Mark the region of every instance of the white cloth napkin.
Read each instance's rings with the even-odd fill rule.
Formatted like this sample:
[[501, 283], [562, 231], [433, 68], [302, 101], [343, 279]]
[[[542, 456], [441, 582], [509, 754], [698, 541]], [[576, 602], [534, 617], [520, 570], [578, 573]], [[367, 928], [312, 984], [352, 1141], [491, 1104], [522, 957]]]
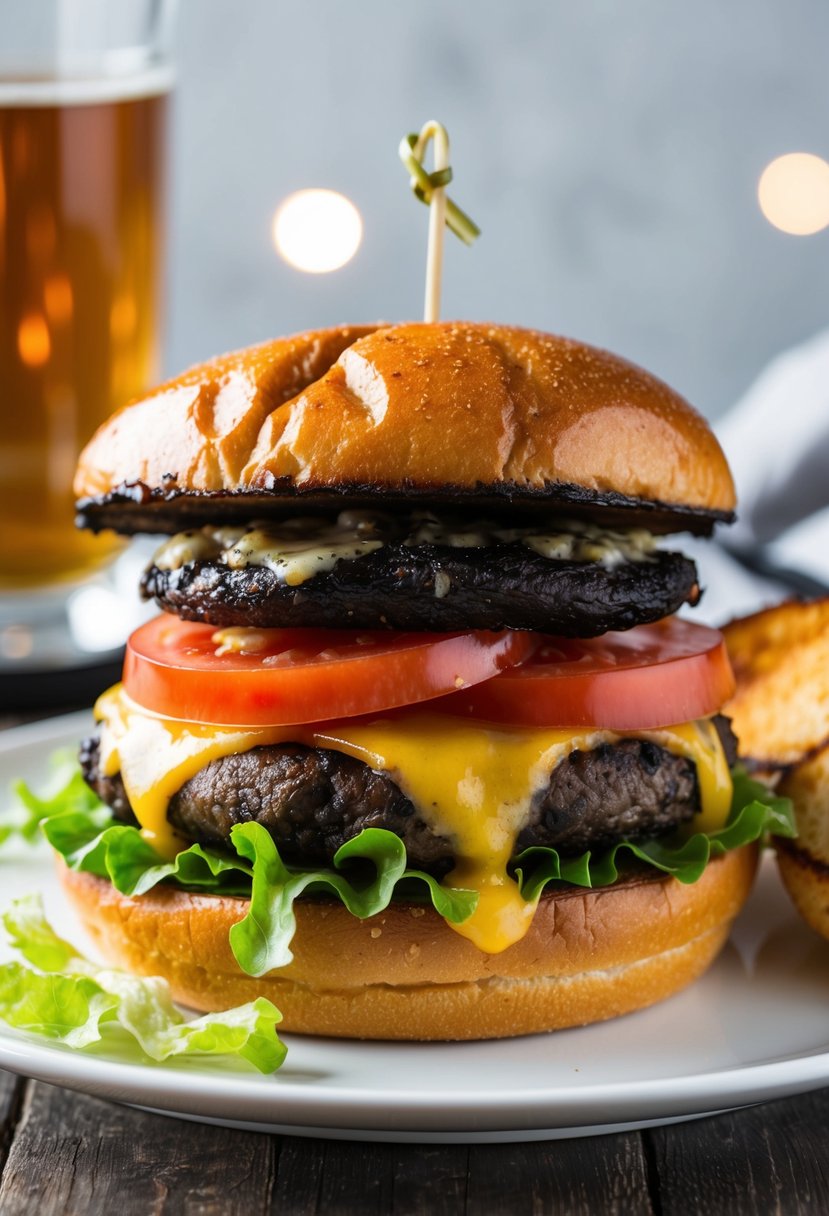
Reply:
[[[775, 358], [715, 428], [735, 476], [738, 500], [738, 523], [718, 531], [723, 544], [746, 548], [763, 545], [768, 558], [779, 568], [799, 570], [829, 585], [829, 330]], [[748, 574], [721, 546], [694, 542], [682, 548], [697, 560], [705, 595], [693, 619], [719, 623], [792, 595], [787, 586]]]
[[666, 537], [665, 547], [685, 554], [695, 561], [703, 594], [700, 603], [694, 608], [684, 607], [679, 614], [699, 623], [720, 626], [737, 617], [743, 616], [780, 601], [791, 594], [785, 587], [749, 572], [716, 542], [682, 536], [681, 541]]
[[770, 555], [778, 564], [796, 566], [829, 583], [829, 362], [829, 330], [775, 359], [716, 428], [737, 482], [739, 518], [729, 537], [734, 544], [770, 543]]

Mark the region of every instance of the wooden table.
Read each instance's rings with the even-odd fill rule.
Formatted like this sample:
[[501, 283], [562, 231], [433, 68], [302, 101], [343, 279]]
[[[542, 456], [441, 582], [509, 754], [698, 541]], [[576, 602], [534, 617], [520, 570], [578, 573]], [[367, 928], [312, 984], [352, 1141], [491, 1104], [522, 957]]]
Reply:
[[[525, 1144], [454, 1146], [378, 1144], [272, 1136], [201, 1125], [136, 1111], [0, 1072], [0, 1216], [187, 1214], [191, 1216], [278, 1214], [379, 1214], [447, 1216], [468, 1212], [484, 1216], [546, 1214], [700, 1216], [741, 1213], [817, 1214], [829, 1212], [829, 1089], [712, 1118], [645, 1131], [590, 1138]], [[4, 718], [0, 726], [23, 719]]]
[[431, 1216], [541, 1214], [704, 1216], [741, 1213], [819, 1214], [829, 1211], [829, 1090], [718, 1117], [641, 1132], [539, 1143], [475, 1146], [390, 1145], [279, 1137], [200, 1125], [134, 1111], [43, 1084], [0, 1074], [0, 1211], [6, 1216], [191, 1214], [195, 1216], [289, 1214]]

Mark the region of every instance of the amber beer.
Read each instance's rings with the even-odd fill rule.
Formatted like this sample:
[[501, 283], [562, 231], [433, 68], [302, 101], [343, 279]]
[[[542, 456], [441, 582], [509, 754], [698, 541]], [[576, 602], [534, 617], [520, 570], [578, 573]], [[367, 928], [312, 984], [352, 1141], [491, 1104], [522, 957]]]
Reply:
[[93, 538], [73, 528], [72, 477], [79, 450], [101, 421], [114, 409], [145, 389], [156, 375], [166, 99], [165, 88], [150, 80], [144, 89], [133, 79], [125, 86], [94, 84], [63, 97], [57, 84], [52, 95], [41, 85], [0, 86], [0, 587], [29, 587], [81, 575], [102, 561], [112, 551], [113, 539]]

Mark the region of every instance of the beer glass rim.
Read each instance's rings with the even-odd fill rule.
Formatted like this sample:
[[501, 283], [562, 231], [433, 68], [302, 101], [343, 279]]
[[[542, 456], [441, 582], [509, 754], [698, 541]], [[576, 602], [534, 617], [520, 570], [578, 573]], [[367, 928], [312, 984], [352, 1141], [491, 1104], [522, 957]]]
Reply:
[[123, 100], [167, 92], [173, 85], [172, 43], [178, 0], [93, 0], [2, 0], [0, 7], [0, 105], [46, 105]]

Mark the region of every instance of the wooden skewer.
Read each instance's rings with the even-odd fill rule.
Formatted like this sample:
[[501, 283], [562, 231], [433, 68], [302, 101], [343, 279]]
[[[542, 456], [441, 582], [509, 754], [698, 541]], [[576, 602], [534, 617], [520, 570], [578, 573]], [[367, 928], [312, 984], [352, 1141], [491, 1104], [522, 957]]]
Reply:
[[[429, 205], [430, 214], [429, 219], [424, 306], [424, 322], [433, 322], [439, 320], [441, 295], [444, 240], [446, 221], [446, 186], [439, 186], [432, 190]], [[434, 141], [434, 172], [449, 169], [449, 139], [446, 129], [434, 120], [427, 123], [421, 132], [413, 154], [422, 164], [429, 141]]]
[[[424, 321], [433, 322], [439, 319], [445, 228], [447, 224], [466, 244], [471, 244], [480, 231], [471, 219], [446, 196], [446, 187], [452, 177], [449, 161], [449, 138], [445, 126], [432, 119], [424, 125], [419, 134], [406, 137], [400, 144], [400, 157], [410, 173], [411, 186], [417, 197], [429, 205], [430, 210], [424, 307]], [[434, 167], [431, 174], [427, 173], [422, 164], [430, 141], [434, 144]]]

